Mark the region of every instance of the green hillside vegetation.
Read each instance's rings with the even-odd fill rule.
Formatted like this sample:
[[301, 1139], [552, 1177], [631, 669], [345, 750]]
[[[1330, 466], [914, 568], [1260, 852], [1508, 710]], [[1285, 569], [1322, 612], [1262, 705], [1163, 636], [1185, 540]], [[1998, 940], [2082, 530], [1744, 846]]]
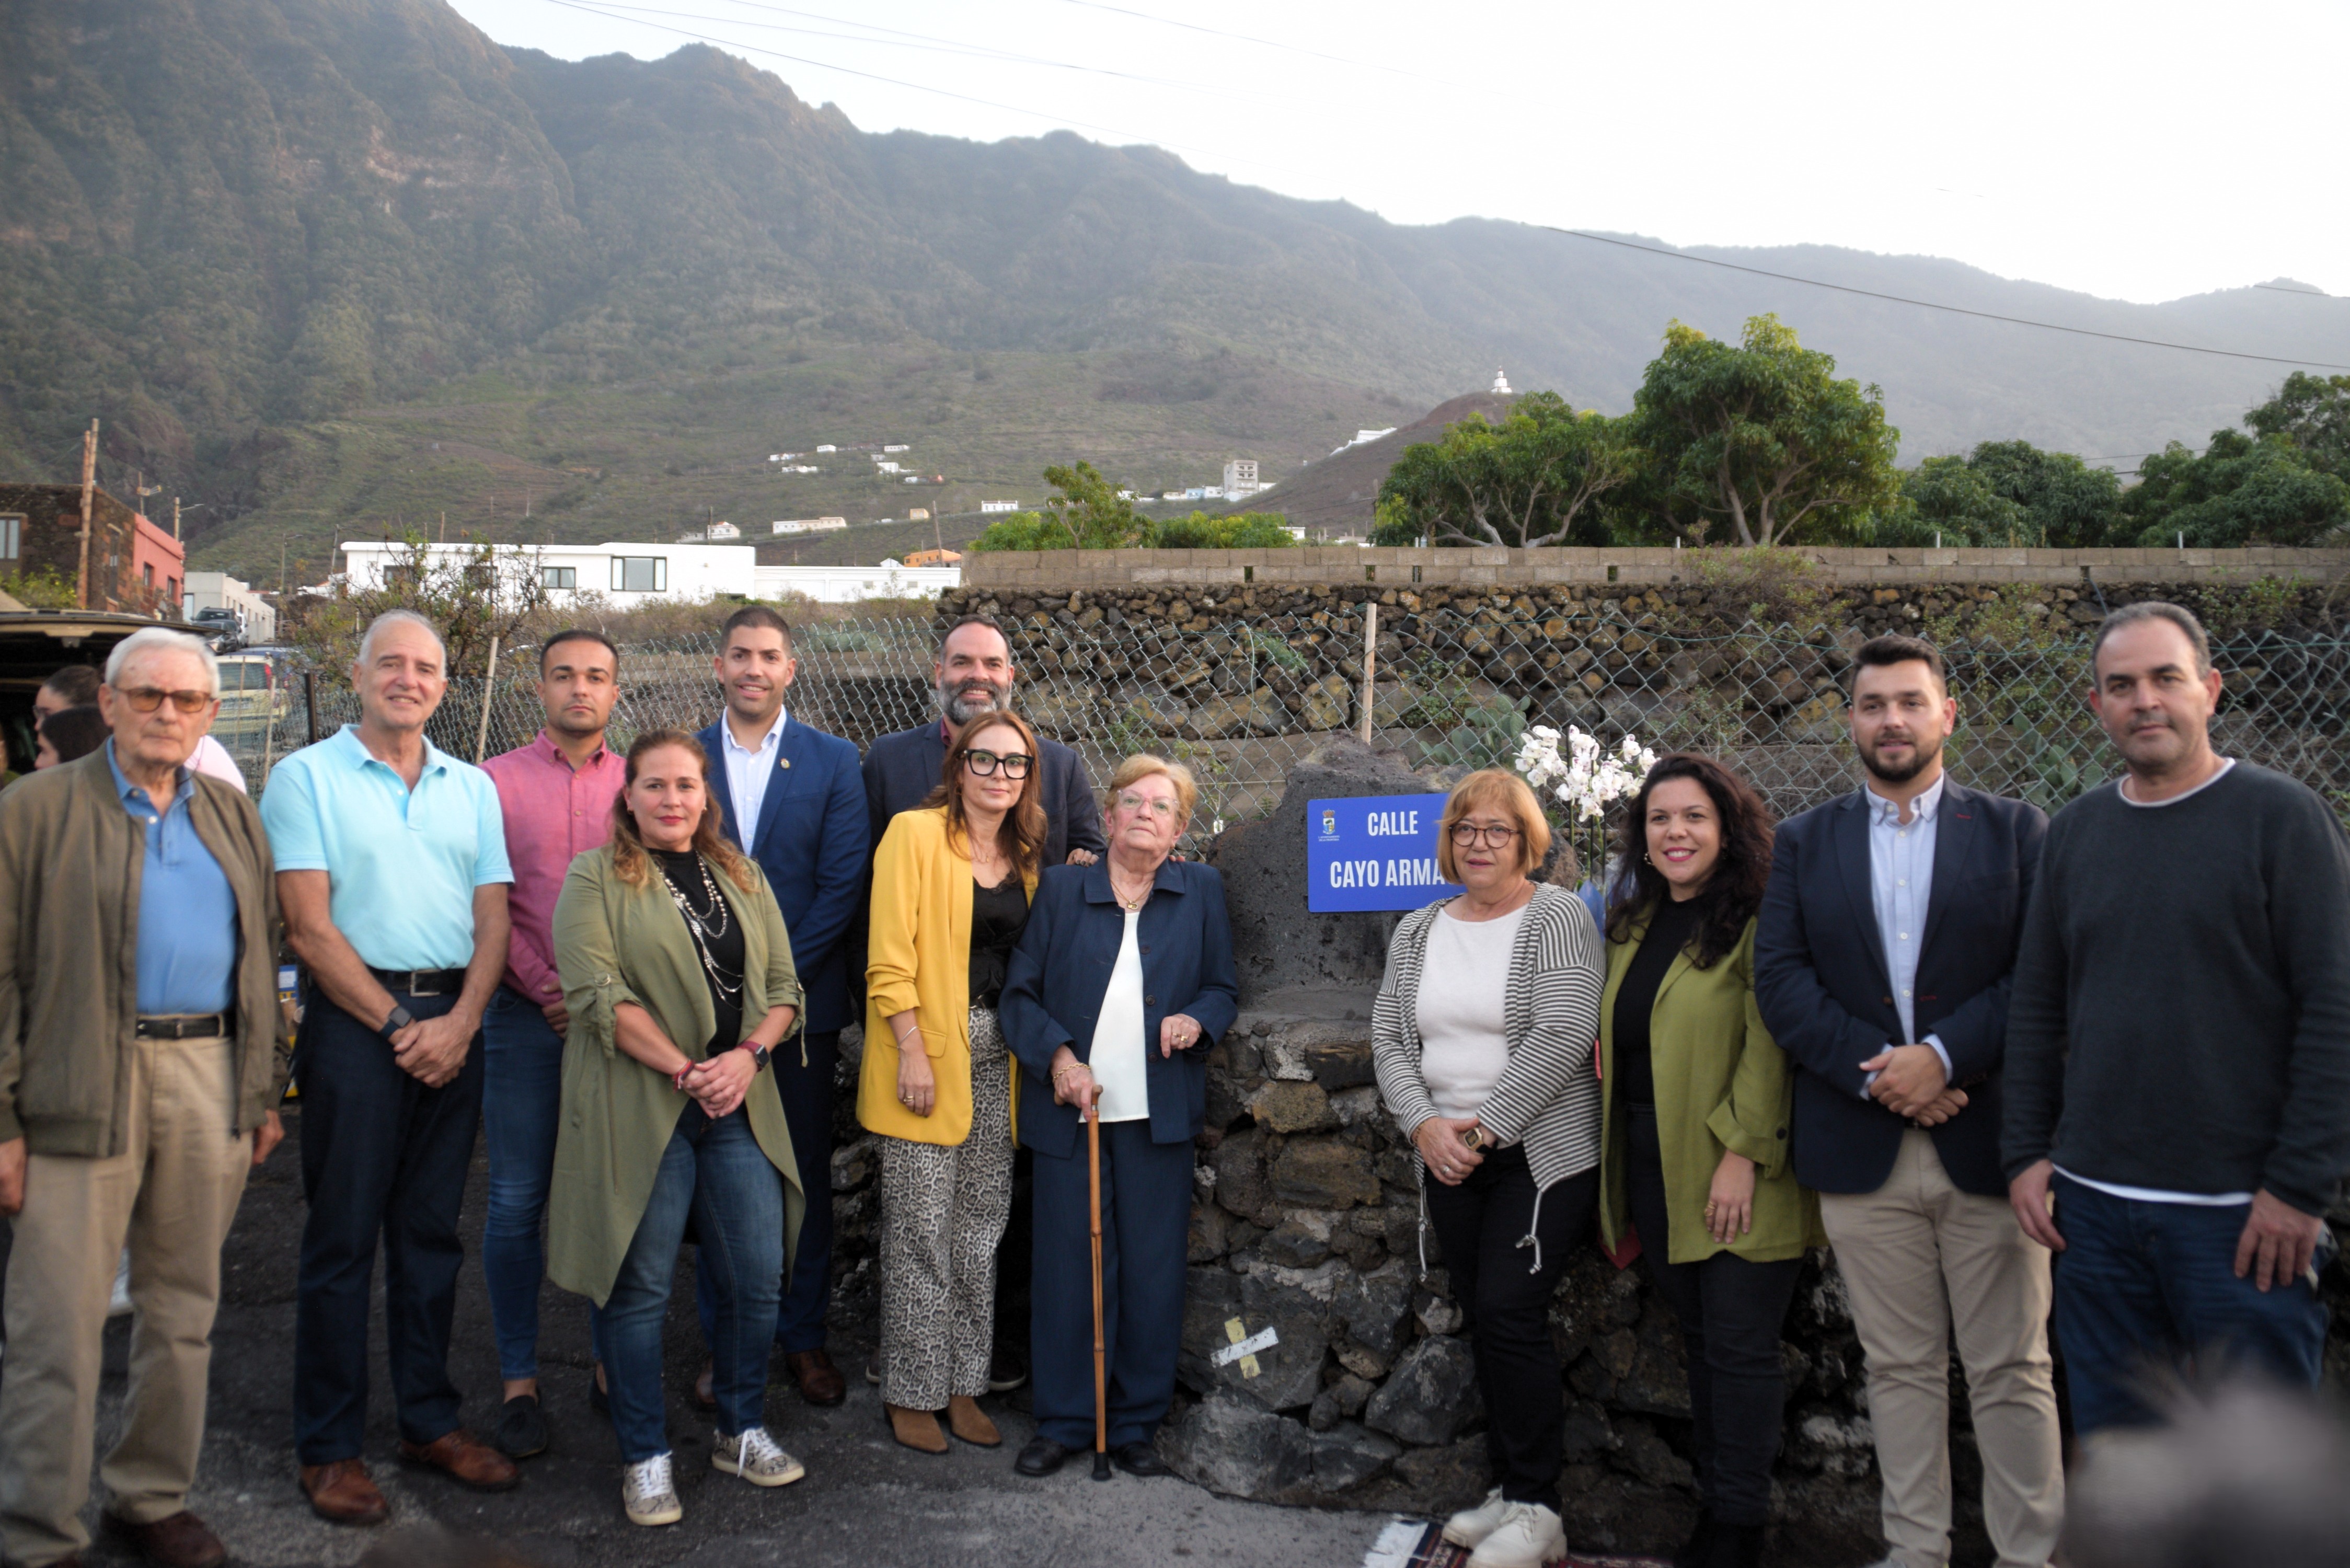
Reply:
[[2350, 456], [2350, 376], [2325, 381], [2298, 374], [2243, 418], [2247, 430], [2219, 429], [2199, 453], [2177, 441], [2142, 460], [2139, 483], [2125, 490], [2116, 473], [2020, 441], [1979, 443], [1970, 455], [1929, 458], [1905, 472], [1894, 462], [1899, 433], [1887, 422], [1881, 389], [1835, 377], [1833, 358], [1802, 348], [1793, 329], [1767, 315], [1749, 322], [1740, 345], [1713, 342], [1677, 321], [1645, 377], [1631, 413], [1612, 419], [1543, 393], [1521, 399], [1497, 425], [1475, 412], [1430, 441], [1407, 446], [1390, 467], [1377, 503], [1373, 544], [1454, 545], [1806, 544], [2033, 547], [2307, 545], [2350, 531], [2350, 483], [2336, 472]]
[[[192, 563], [274, 582], [279, 566], [316, 581], [340, 539], [449, 530], [502, 541], [653, 539], [723, 518], [765, 542], [770, 520], [836, 513], [860, 524], [931, 510], [926, 544], [989, 499], [1036, 504], [1039, 470], [1080, 456], [1118, 485], [1149, 493], [1211, 479], [1234, 456], [1286, 479], [1362, 428], [1395, 425], [1507, 369], [1514, 381], [1616, 417], [1630, 410], [1666, 320], [1734, 338], [1740, 322], [1776, 310], [1881, 400], [1910, 462], [2001, 440], [2103, 457], [2192, 440], [2276, 390], [2276, 368], [2045, 333], [1790, 286], [1482, 219], [1406, 228], [1341, 202], [1298, 202], [1201, 173], [1153, 148], [1105, 148], [1067, 133], [982, 144], [907, 132], [870, 135], [739, 59], [697, 45], [650, 63], [616, 56], [571, 63], [497, 46], [438, 0], [17, 0], [0, 14], [0, 473], [73, 479], [79, 431], [103, 420], [102, 481], [123, 492], [137, 476], [187, 497]], [[2350, 361], [2350, 317], [2303, 298], [2249, 287], [2146, 307], [2001, 279], [1950, 261], [1798, 247], [1706, 253], [1834, 283], [2145, 337]], [[899, 442], [911, 485], [847, 451], [785, 477], [768, 453]], [[848, 529], [800, 553], [917, 548], [911, 529]]]

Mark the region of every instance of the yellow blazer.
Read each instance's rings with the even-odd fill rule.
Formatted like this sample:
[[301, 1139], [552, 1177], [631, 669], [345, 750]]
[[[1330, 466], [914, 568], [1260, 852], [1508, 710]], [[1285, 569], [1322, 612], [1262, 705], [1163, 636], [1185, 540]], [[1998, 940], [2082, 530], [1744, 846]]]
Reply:
[[[875, 855], [868, 937], [868, 1002], [858, 1104], [858, 1122], [869, 1131], [920, 1143], [958, 1147], [969, 1137], [972, 1118], [969, 1016], [969, 966], [974, 882], [969, 854], [951, 840], [944, 806], [903, 812], [893, 817]], [[888, 1018], [912, 1009], [936, 1081], [936, 1101], [929, 1117], [916, 1116], [896, 1097], [899, 1052]], [[1017, 1064], [1008, 1064], [1014, 1104], [1018, 1099]], [[1036, 878], [1030, 874], [1023, 881], [1033, 904]]]

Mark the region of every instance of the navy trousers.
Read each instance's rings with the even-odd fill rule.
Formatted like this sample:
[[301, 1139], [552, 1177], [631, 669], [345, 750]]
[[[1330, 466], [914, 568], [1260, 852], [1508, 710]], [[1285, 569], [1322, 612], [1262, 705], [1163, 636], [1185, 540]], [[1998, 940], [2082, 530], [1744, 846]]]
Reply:
[[[788, 1355], [825, 1347], [829, 1292], [829, 1259], [834, 1232], [830, 1177], [835, 1074], [838, 1056], [838, 1032], [824, 1032], [806, 1035], [807, 1065], [802, 1066], [800, 1040], [790, 1037], [771, 1057], [806, 1203], [796, 1249], [790, 1260], [775, 1329], [775, 1345]], [[708, 1268], [696, 1265], [696, 1306], [707, 1344], [715, 1333], [717, 1296]]]
[[[1172, 1399], [1182, 1323], [1194, 1155], [1192, 1143], [1155, 1144], [1147, 1120], [1103, 1124], [1100, 1132], [1108, 1443], [1113, 1449], [1152, 1438]], [[1087, 1149], [1082, 1134], [1067, 1158], [1035, 1153], [1033, 1285], [1031, 1336], [1035, 1418], [1039, 1434], [1071, 1449], [1090, 1449], [1096, 1436]]]
[[[446, 1367], [462, 1249], [458, 1220], [482, 1110], [484, 1052], [477, 1036], [457, 1077], [430, 1089], [395, 1064], [390, 1045], [373, 1029], [312, 989], [296, 1044], [301, 1164], [308, 1208], [300, 1248], [295, 1341], [295, 1433], [299, 1463], [315, 1465], [359, 1457], [363, 1448], [368, 1389], [368, 1338], [373, 1266], [380, 1237], [384, 1253], [388, 1356], [400, 1437], [414, 1443], [432, 1443], [458, 1426], [461, 1397]], [[455, 1006], [454, 995], [422, 997], [392, 993], [418, 1019], [439, 1017]]]
[[[2274, 1283], [2269, 1293], [2234, 1273], [2234, 1257], [2251, 1205], [2205, 1206], [2127, 1199], [2106, 1193], [2059, 1174], [2054, 1179], [2056, 1223], [2067, 1244], [2054, 1262], [2054, 1321], [2065, 1366], [2070, 1407], [2077, 1434], [2159, 1420], [2151, 1400], [2170, 1375], [2190, 1371], [2206, 1378], [2232, 1370], [2254, 1372], [2289, 1386], [2315, 1387], [2319, 1379], [2329, 1314], [2313, 1282], [2303, 1279]], [[2330, 1228], [2322, 1231], [2314, 1265], [2322, 1271], [2335, 1249]]]

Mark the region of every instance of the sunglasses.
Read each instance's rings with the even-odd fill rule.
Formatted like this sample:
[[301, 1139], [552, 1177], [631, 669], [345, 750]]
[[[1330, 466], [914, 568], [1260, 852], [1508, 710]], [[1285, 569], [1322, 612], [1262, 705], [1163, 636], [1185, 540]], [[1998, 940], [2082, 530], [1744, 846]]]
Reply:
[[1000, 766], [1005, 777], [1014, 780], [1025, 779], [1035, 760], [1028, 754], [1016, 753], [999, 754], [983, 749], [974, 749], [964, 753], [964, 763], [972, 774], [985, 776], [994, 774]]
[[216, 701], [212, 693], [201, 691], [182, 690], [168, 691], [151, 687], [120, 689], [117, 694], [129, 703], [134, 711], [152, 714], [168, 699], [177, 712], [185, 715], [198, 714]]

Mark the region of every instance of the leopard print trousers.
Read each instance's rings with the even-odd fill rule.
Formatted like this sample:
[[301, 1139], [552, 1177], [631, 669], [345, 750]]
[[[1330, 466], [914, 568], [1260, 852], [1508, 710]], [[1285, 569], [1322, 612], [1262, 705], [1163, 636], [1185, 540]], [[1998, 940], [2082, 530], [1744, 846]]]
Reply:
[[974, 1120], [962, 1145], [944, 1147], [881, 1137], [881, 1387], [886, 1403], [913, 1410], [942, 1410], [951, 1396], [984, 1396], [993, 1348], [995, 1251], [1007, 1222], [1014, 1176], [1008, 1054], [994, 1010], [973, 1005], [969, 1016]]

